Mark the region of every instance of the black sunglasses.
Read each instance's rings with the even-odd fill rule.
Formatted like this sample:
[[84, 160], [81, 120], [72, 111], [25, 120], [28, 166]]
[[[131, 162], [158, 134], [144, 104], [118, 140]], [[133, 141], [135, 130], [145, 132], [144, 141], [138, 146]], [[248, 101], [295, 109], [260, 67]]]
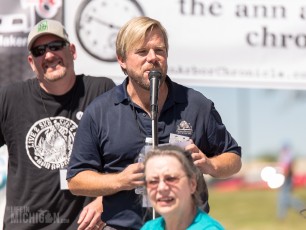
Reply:
[[61, 40], [57, 41], [54, 41], [47, 44], [45, 44], [34, 47], [30, 50], [32, 54], [34, 57], [38, 57], [44, 55], [46, 52], [47, 47], [49, 50], [54, 51], [62, 50], [64, 46], [68, 45], [69, 43], [65, 41]]

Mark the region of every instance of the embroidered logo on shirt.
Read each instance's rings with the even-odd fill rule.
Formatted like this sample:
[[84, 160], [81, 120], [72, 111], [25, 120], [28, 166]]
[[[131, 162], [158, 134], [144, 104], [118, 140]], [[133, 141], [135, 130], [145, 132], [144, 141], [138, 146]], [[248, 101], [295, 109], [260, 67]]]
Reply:
[[177, 125], [177, 131], [176, 129], [177, 134], [184, 135], [186, 135], [191, 136], [193, 132], [192, 127], [187, 121], [181, 121], [179, 125]]
[[61, 168], [65, 168], [68, 164], [70, 157], [73, 143], [75, 135], [77, 128], [77, 124], [73, 121], [64, 117], [50, 117], [37, 121], [30, 129], [26, 137], [26, 150], [29, 157], [33, 164], [39, 168], [45, 168], [51, 170], [53, 170]]

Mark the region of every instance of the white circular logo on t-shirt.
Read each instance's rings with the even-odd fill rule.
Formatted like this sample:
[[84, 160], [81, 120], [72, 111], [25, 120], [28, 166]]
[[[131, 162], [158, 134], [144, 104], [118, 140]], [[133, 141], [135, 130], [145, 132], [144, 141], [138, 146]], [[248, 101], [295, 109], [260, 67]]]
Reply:
[[68, 165], [71, 153], [73, 143], [75, 135], [77, 128], [77, 124], [73, 121], [64, 117], [49, 117], [38, 121], [31, 127], [26, 137], [26, 150], [29, 157], [32, 162], [39, 168], [45, 168], [51, 170], [59, 169], [60, 168], [64, 168]]

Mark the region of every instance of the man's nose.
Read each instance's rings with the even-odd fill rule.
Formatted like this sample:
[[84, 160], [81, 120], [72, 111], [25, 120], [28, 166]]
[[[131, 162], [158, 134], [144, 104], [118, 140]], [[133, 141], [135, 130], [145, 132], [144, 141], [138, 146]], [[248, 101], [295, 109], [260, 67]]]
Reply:
[[48, 58], [53, 58], [55, 56], [53, 51], [48, 48], [46, 48], [45, 56], [46, 60]]
[[147, 61], [150, 63], [154, 64], [157, 60], [157, 56], [154, 50], [152, 49], [150, 49], [147, 55]]

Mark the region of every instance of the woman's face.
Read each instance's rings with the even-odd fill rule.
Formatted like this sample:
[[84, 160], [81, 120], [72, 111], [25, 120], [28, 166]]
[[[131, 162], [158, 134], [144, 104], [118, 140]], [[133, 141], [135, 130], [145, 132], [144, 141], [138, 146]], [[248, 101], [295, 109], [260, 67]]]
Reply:
[[195, 191], [196, 187], [196, 183], [195, 178], [191, 179], [187, 177], [182, 165], [176, 157], [172, 156], [154, 156], [147, 161], [145, 171], [147, 191], [150, 201], [152, 205], [158, 213], [164, 217], [175, 215], [182, 212], [189, 211], [192, 206], [194, 205], [192, 195]]

